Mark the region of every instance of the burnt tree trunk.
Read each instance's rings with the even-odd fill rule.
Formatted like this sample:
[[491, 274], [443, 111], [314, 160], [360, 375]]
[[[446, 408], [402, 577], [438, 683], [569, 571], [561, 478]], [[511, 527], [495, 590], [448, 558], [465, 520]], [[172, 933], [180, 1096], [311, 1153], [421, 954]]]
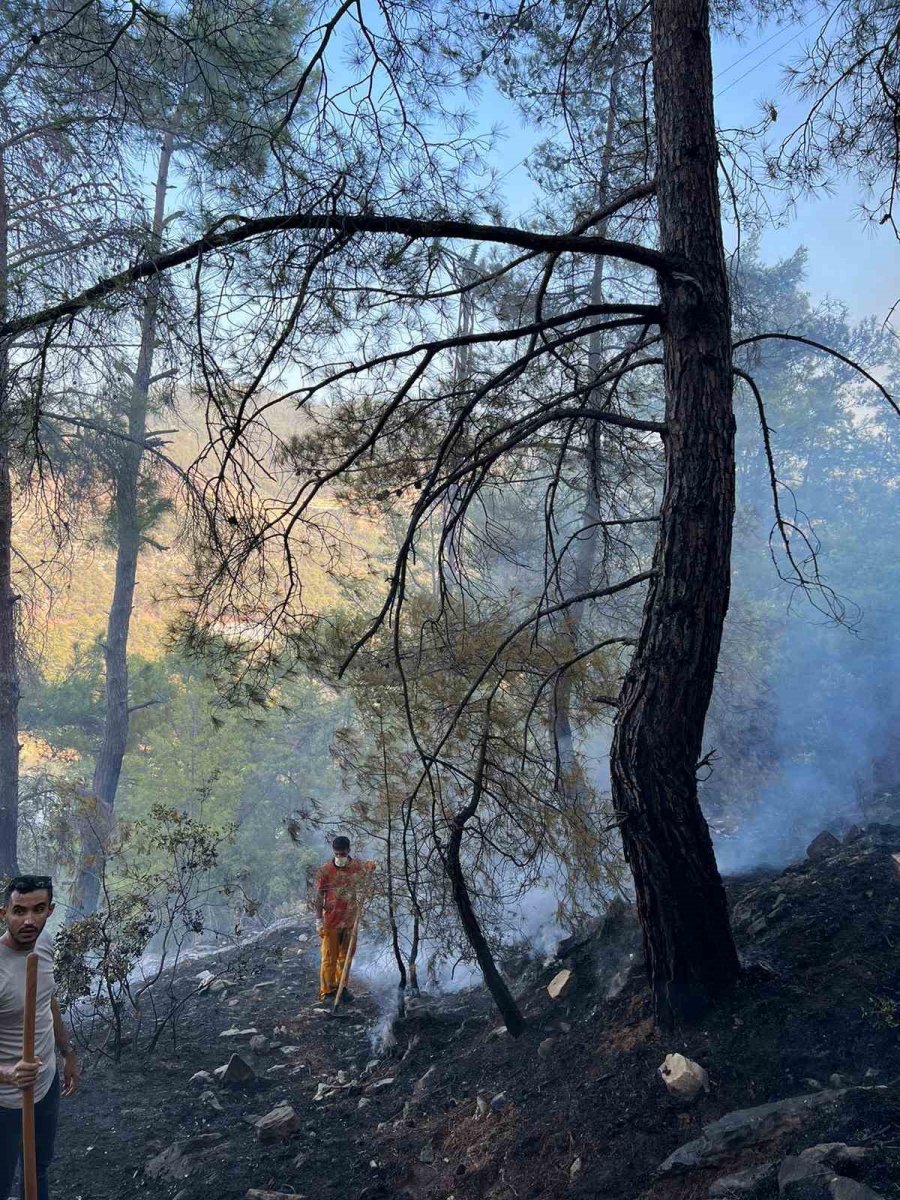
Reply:
[[699, 805], [696, 772], [729, 598], [731, 537], [734, 508], [734, 442], [729, 299], [720, 219], [707, 0], [654, 0], [652, 35], [658, 163], [657, 183], [661, 250], [683, 261], [691, 277], [662, 278], [667, 435], [666, 474], [655, 563], [636, 651], [624, 684], [612, 751], [613, 799], [621, 819], [624, 850], [633, 875], [657, 1017], [666, 1024], [695, 1015], [737, 979], [739, 965], [709, 831]]
[[486, 985], [505, 1023], [508, 1032], [514, 1037], [520, 1036], [525, 1028], [525, 1020], [497, 966], [492, 952], [479, 922], [465, 878], [462, 862], [462, 843], [467, 823], [477, 812], [483, 792], [490, 731], [490, 706], [488, 705], [478, 764], [470, 800], [454, 817], [444, 858], [444, 865], [451, 887], [452, 896], [464, 931], [474, 952]]
[[[159, 304], [159, 280], [150, 280], [141, 318], [138, 360], [131, 387], [128, 416], [128, 439], [120, 451], [115, 482], [116, 561], [114, 591], [108, 618], [105, 645], [105, 695], [106, 709], [103, 735], [94, 770], [91, 801], [82, 825], [81, 852], [72, 905], [75, 914], [88, 915], [96, 911], [100, 889], [100, 876], [113, 823], [114, 806], [129, 734], [130, 707], [127, 653], [139, 555], [142, 539], [139, 491], [149, 396], [152, 379]], [[166, 133], [161, 147], [148, 254], [158, 254], [162, 239], [169, 171], [173, 149], [173, 135]]]
[[[14, 592], [12, 567], [13, 557], [12, 541], [13, 505], [10, 453], [11, 418], [9, 390], [9, 344], [3, 341], [0, 345], [0, 878], [6, 880], [17, 873], [19, 746], [18, 710], [20, 690], [17, 663], [17, 597]], [[0, 321], [5, 321], [8, 316], [8, 213], [4, 164], [0, 155]]]

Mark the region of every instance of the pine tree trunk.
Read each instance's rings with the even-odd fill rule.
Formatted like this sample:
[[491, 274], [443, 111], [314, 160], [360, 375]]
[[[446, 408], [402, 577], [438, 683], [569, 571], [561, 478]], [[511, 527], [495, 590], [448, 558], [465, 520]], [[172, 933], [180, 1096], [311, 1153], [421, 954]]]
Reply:
[[[116, 559], [114, 591], [108, 618], [105, 646], [105, 693], [106, 709], [103, 735], [94, 770], [91, 802], [83, 820], [81, 854], [72, 905], [76, 914], [87, 915], [97, 910], [105, 848], [112, 831], [115, 800], [128, 740], [130, 705], [127, 652], [139, 554], [142, 540], [139, 505], [139, 490], [157, 327], [159, 289], [157, 281], [150, 281], [141, 320], [138, 360], [131, 390], [128, 417], [128, 441], [122, 444], [115, 483]], [[166, 134], [162, 143], [155, 194], [154, 214], [149, 241], [149, 253], [156, 253], [161, 245], [169, 170], [173, 148], [172, 134]]]
[[[10, 449], [11, 420], [9, 390], [9, 345], [3, 342], [0, 346], [0, 878], [7, 879], [17, 873], [19, 746], [18, 709], [20, 692], [16, 650], [17, 632], [17, 597], [14, 593], [12, 571], [13, 552], [12, 546], [13, 507]], [[8, 211], [4, 163], [0, 155], [0, 322], [8, 317]]]
[[652, 29], [658, 162], [658, 198], [661, 250], [684, 260], [696, 284], [676, 277], [662, 280], [667, 424], [665, 485], [655, 563], [638, 645], [624, 684], [612, 752], [613, 799], [621, 818], [625, 853], [632, 871], [657, 1017], [666, 1024], [696, 1015], [737, 979], [739, 965], [709, 831], [699, 805], [696, 772], [729, 598], [731, 533], [734, 510], [734, 450], [729, 299], [720, 219], [707, 0], [654, 0]]
[[[571, 594], [580, 595], [589, 590], [597, 557], [602, 515], [601, 497], [603, 490], [602, 429], [599, 422], [591, 421], [587, 433], [588, 441], [585, 476], [585, 496], [581, 520], [581, 529], [574, 541], [573, 552], [574, 566], [570, 588]], [[577, 762], [571, 717], [573, 678], [569, 670], [561, 674], [554, 691], [552, 715], [554, 739], [563, 789], [578, 794]], [[618, 52], [612, 62], [606, 126], [596, 198], [597, 209], [601, 208], [609, 201], [609, 183], [618, 122], [620, 66]], [[571, 605], [565, 614], [564, 634], [566, 654], [573, 658], [580, 652], [585, 603]], [[604, 364], [604, 335], [598, 331], [589, 336], [588, 369], [591, 378], [596, 378]], [[597, 305], [604, 303], [605, 258], [598, 256], [595, 260], [592, 275], [590, 301]], [[587, 397], [587, 406], [601, 410], [607, 404], [603, 389], [592, 388]], [[609, 221], [605, 220], [594, 230], [598, 236], [607, 236]]]

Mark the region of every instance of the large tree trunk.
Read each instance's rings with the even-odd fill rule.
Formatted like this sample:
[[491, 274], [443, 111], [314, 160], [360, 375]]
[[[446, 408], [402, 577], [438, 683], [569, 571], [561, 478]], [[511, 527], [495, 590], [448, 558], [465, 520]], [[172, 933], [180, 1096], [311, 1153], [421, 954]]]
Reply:
[[[0, 346], [0, 878], [7, 879], [17, 873], [18, 789], [19, 767], [19, 732], [18, 723], [19, 683], [16, 649], [17, 597], [13, 589], [12, 566], [13, 557], [12, 544], [13, 504], [10, 459], [11, 416], [9, 398], [9, 345], [4, 341]], [[8, 318], [8, 212], [4, 164], [0, 155], [0, 322]]]
[[[138, 359], [131, 389], [128, 417], [128, 438], [120, 453], [115, 483], [116, 557], [114, 592], [108, 619], [105, 646], [105, 691], [106, 709], [104, 731], [95, 766], [91, 800], [83, 820], [81, 853], [72, 906], [76, 914], [87, 915], [96, 911], [100, 889], [100, 875], [113, 822], [115, 799], [128, 740], [130, 707], [127, 653], [139, 553], [142, 539], [139, 490], [156, 337], [159, 300], [158, 281], [150, 281], [141, 319]], [[172, 134], [165, 134], [161, 149], [148, 254], [157, 254], [161, 245], [169, 171], [173, 148]]]
[[694, 282], [676, 277], [661, 280], [667, 414], [666, 477], [655, 563], [636, 652], [624, 683], [612, 752], [613, 799], [621, 819], [625, 853], [632, 871], [657, 1016], [665, 1023], [695, 1015], [737, 979], [739, 965], [709, 831], [699, 806], [696, 773], [729, 597], [731, 532], [734, 509], [734, 450], [729, 299], [720, 219], [707, 0], [654, 0], [653, 51], [658, 162], [658, 197], [661, 250], [684, 261]]

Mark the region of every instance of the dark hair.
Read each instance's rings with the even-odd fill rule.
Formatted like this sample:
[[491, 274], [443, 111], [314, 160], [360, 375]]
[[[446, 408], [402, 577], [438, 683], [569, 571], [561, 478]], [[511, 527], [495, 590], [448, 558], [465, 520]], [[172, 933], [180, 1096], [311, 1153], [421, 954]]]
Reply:
[[7, 883], [4, 893], [4, 903], [7, 907], [14, 891], [24, 895], [39, 890], [46, 890], [49, 895], [49, 900], [52, 904], [53, 896], [53, 882], [51, 877], [47, 875], [20, 875], [14, 877]]
[[332, 849], [339, 853], [348, 853], [350, 849], [350, 840], [345, 836], [336, 836], [333, 840], [332, 845]]

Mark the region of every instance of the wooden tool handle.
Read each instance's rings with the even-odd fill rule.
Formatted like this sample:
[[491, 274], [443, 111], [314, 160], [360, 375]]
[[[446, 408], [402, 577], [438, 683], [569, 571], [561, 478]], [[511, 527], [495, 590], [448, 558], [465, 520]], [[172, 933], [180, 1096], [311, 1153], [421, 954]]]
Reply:
[[[22, 1133], [22, 1161], [24, 1185], [24, 1200], [38, 1200], [36, 1166], [34, 1090], [30, 1087], [23, 1090]], [[23, 1035], [23, 1061], [33, 1062], [35, 1058], [35, 1036], [38, 966], [38, 954], [30, 953], [26, 960], [26, 978]]]

